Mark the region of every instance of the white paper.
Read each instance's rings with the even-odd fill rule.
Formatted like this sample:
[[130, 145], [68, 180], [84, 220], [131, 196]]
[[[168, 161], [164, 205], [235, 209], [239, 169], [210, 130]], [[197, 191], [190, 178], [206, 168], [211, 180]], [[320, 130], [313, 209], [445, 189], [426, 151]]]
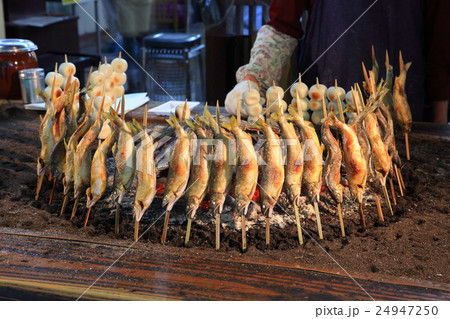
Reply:
[[[170, 101], [163, 104], [149, 110], [148, 109], [148, 113], [151, 113], [165, 116], [169, 116], [171, 112], [172, 113], [175, 113], [175, 110], [178, 105], [183, 104], [186, 102], [184, 101]], [[199, 102], [195, 101], [188, 101], [187, 104], [188, 108], [191, 110], [200, 104]]]

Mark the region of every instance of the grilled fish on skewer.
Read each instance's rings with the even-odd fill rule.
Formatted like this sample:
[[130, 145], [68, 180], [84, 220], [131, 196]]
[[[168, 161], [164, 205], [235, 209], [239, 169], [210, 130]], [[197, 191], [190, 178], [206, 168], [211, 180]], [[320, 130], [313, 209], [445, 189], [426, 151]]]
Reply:
[[168, 176], [167, 177], [165, 190], [162, 204], [166, 211], [162, 237], [161, 241], [164, 245], [166, 241], [168, 223], [171, 209], [175, 203], [183, 194], [188, 182], [191, 162], [190, 137], [179, 123], [175, 116], [172, 113], [168, 122], [175, 130], [177, 140], [172, 152], [170, 160]]
[[215, 120], [207, 109], [205, 109], [204, 116], [200, 119], [203, 121], [212, 129], [214, 137], [214, 157], [211, 164], [211, 171], [209, 185], [209, 196], [213, 211], [220, 214], [222, 211], [225, 200], [230, 187], [233, 174], [233, 166], [230, 160], [229, 154], [230, 142], [233, 138], [229, 133], [219, 126], [218, 118]]
[[236, 122], [236, 118], [232, 116], [229, 123], [223, 123], [222, 126], [233, 133], [236, 138], [237, 150], [236, 184], [234, 192], [235, 196], [237, 210], [240, 214], [247, 215], [248, 206], [254, 195], [257, 185], [258, 171], [257, 156], [252, 143], [251, 135], [240, 129]]
[[[136, 161], [136, 151], [133, 137], [133, 133], [131, 129], [123, 119], [118, 116], [117, 112], [112, 109], [111, 108], [109, 114], [104, 115], [117, 126], [118, 138], [116, 144], [114, 158], [115, 162], [114, 183], [114, 188], [113, 195], [114, 199], [120, 204], [126, 191], [131, 184], [135, 173]], [[100, 109], [98, 113], [102, 113]]]
[[75, 155], [77, 146], [80, 140], [90, 128], [90, 120], [88, 115], [91, 109], [92, 105], [93, 99], [92, 99], [88, 109], [85, 113], [83, 121], [69, 139], [69, 140], [66, 146], [65, 163], [63, 182], [64, 190], [64, 198], [60, 214], [61, 215], [64, 213], [70, 193], [73, 189], [74, 185], [75, 162]]
[[304, 162], [302, 183], [306, 191], [308, 199], [314, 206], [316, 217], [316, 221], [318, 229], [319, 238], [323, 239], [322, 229], [319, 209], [318, 204], [322, 182], [322, 173], [323, 165], [322, 152], [323, 150], [314, 127], [311, 122], [304, 121], [303, 116], [300, 116], [294, 107], [290, 106], [289, 108], [289, 112], [293, 118], [293, 120], [300, 130], [302, 140], [304, 149], [303, 156]]
[[412, 118], [410, 109], [405, 91], [405, 85], [407, 74], [407, 72], [411, 66], [411, 62], [404, 64], [401, 52], [400, 51], [399, 56], [400, 73], [398, 77], [395, 77], [394, 88], [393, 92], [394, 102], [394, 109], [397, 121], [402, 130], [407, 133], [411, 130]]
[[39, 197], [40, 190], [45, 173], [50, 163], [51, 152], [55, 143], [53, 134], [54, 108], [53, 104], [51, 100], [46, 100], [46, 112], [41, 122], [39, 131], [39, 135], [41, 144], [41, 148], [40, 155], [37, 160], [37, 171], [38, 179], [35, 199], [37, 200]]
[[263, 132], [266, 140], [262, 157], [265, 165], [261, 165], [260, 194], [260, 200], [262, 209], [266, 219], [266, 244], [270, 245], [270, 219], [275, 205], [282, 190], [285, 175], [284, 173], [283, 156], [280, 143], [280, 139], [278, 137], [273, 131], [270, 125], [260, 118], [255, 126], [260, 128]]
[[362, 203], [362, 194], [365, 187], [367, 175], [367, 165], [360, 146], [354, 127], [346, 124], [338, 120], [332, 112], [329, 116], [330, 124], [338, 129], [341, 135], [343, 143], [342, 142], [343, 148], [344, 160], [346, 167], [347, 174], [350, 190], [355, 200]]
[[394, 80], [394, 76], [393, 67], [389, 62], [389, 57], [387, 49], [386, 51], [386, 58], [385, 62], [386, 72], [386, 78], [383, 84], [384, 87], [388, 90], [382, 100], [384, 105], [391, 109], [393, 108], [394, 104], [392, 89]]
[[287, 150], [284, 187], [287, 195], [291, 203], [299, 206], [303, 171], [303, 148], [292, 123], [289, 123], [280, 108], [277, 113], [272, 113], [271, 117], [276, 120], [281, 129], [281, 136], [286, 142], [286, 146]]
[[220, 127], [220, 122], [219, 107], [217, 102], [216, 109], [216, 120], [214, 120], [211, 114], [205, 106], [204, 114], [201, 120], [207, 124], [212, 129], [214, 138], [213, 152], [214, 156], [212, 160], [209, 184], [209, 196], [213, 210], [216, 216], [216, 250], [220, 249], [220, 215], [222, 212], [225, 200], [230, 188], [233, 175], [233, 166], [230, 160], [229, 152], [231, 140], [233, 139], [232, 135]]
[[334, 137], [330, 130], [330, 121], [328, 116], [323, 123], [321, 127], [321, 131], [322, 141], [327, 151], [327, 155], [325, 161], [323, 169], [323, 179], [325, 185], [329, 191], [332, 198], [338, 203], [342, 203], [343, 199], [343, 187], [340, 181], [341, 177], [340, 172], [342, 158], [342, 154], [339, 145], [339, 143]]
[[86, 206], [88, 210], [86, 214], [84, 223], [84, 227], [86, 227], [89, 218], [90, 212], [92, 208], [95, 204], [101, 198], [105, 191], [107, 187], [107, 179], [108, 177], [106, 169], [106, 157], [108, 152], [111, 148], [114, 142], [115, 138], [115, 132], [111, 130], [110, 134], [99, 146], [95, 152], [93, 157], [91, 166], [90, 183], [90, 187], [86, 191], [87, 201]]
[[300, 204], [300, 199], [303, 169], [303, 146], [299, 139], [292, 123], [289, 123], [283, 113], [280, 107], [277, 112], [271, 115], [272, 119], [276, 120], [281, 130], [281, 135], [285, 142], [287, 150], [286, 159], [285, 175], [284, 188], [288, 198], [293, 206], [297, 225], [297, 229], [299, 244], [303, 245], [303, 239], [298, 208]]
[[146, 130], [147, 124], [146, 113], [147, 115], [147, 106], [144, 113], [144, 130], [140, 126], [136, 121], [134, 124], [141, 133], [141, 141], [136, 152], [136, 167], [137, 185], [135, 197], [133, 214], [135, 221], [135, 241], [138, 241], [138, 236], [139, 222], [144, 214], [151, 204], [156, 193], [156, 180], [157, 174], [154, 156], [154, 151], [158, 144], [153, 142], [153, 138], [148, 135]]
[[110, 134], [100, 145], [95, 152], [92, 160], [90, 178], [90, 187], [86, 189], [87, 201], [87, 209], [93, 207], [97, 201], [101, 198], [106, 189], [107, 185], [106, 156], [108, 152], [111, 148], [114, 143], [115, 139], [115, 132], [113, 129]]
[[74, 161], [74, 194], [75, 202], [74, 207], [72, 211], [71, 219], [73, 218], [76, 212], [77, 207], [79, 199], [81, 196], [90, 185], [90, 181], [91, 163], [92, 159], [91, 156], [91, 152], [95, 141], [100, 131], [103, 121], [101, 116], [101, 112], [99, 112], [95, 122], [81, 139], [76, 148], [75, 156]]
[[[306, 121], [298, 114], [296, 109], [290, 106], [289, 111], [293, 118], [294, 123], [299, 127], [304, 147], [303, 180], [302, 182], [307, 194], [308, 199], [313, 203], [314, 199], [319, 200], [319, 195], [322, 183], [322, 168], [323, 170], [322, 149], [317, 134], [314, 127], [311, 122]], [[304, 144], [308, 142], [308, 145]]]
[[185, 120], [187, 125], [193, 130], [197, 137], [196, 141], [196, 145], [193, 151], [193, 156], [189, 180], [185, 195], [187, 203], [186, 209], [188, 220], [188, 226], [185, 239], [185, 244], [188, 244], [190, 233], [190, 225], [193, 218], [195, 218], [195, 214], [207, 191], [208, 184], [210, 177], [210, 161], [207, 159], [210, 152], [210, 142], [204, 129], [201, 125], [199, 117], [197, 115], [194, 123], [187, 119]]
[[247, 247], [246, 240], [246, 218], [248, 207], [255, 193], [257, 184], [258, 170], [257, 156], [253, 146], [251, 135], [240, 129], [234, 116], [232, 116], [229, 123], [223, 123], [222, 126], [233, 133], [236, 139], [237, 147], [237, 155], [236, 178], [234, 193], [236, 202], [236, 208], [241, 216], [241, 225], [242, 238], [241, 247], [242, 251], [246, 251]]
[[400, 50], [399, 57], [400, 73], [398, 77], [395, 77], [394, 87], [393, 91], [394, 105], [394, 111], [397, 122], [402, 129], [405, 137], [406, 155], [408, 161], [410, 158], [409, 147], [408, 134], [411, 130], [412, 122], [412, 117], [410, 108], [408, 103], [407, 98], [405, 91], [405, 84], [406, 80], [407, 72], [411, 65], [411, 62], [404, 64], [401, 52]]

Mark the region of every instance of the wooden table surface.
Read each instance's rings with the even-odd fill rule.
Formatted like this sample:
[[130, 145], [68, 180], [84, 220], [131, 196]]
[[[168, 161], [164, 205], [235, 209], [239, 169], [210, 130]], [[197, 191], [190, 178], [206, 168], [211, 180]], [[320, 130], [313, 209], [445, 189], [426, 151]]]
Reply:
[[[75, 300], [83, 294], [82, 300], [371, 300], [371, 296], [376, 300], [450, 300], [450, 285], [409, 282], [380, 282], [359, 278], [357, 280], [364, 290], [349, 277], [283, 265], [257, 263], [244, 259], [230, 259], [223, 253], [205, 254], [202, 250], [190, 249], [179, 250], [171, 248], [164, 250], [141, 246], [128, 249], [126, 245], [92, 242], [75, 238], [54, 238], [36, 232], [20, 233], [13, 229], [1, 229], [0, 235], [0, 300]], [[86, 291], [94, 283], [93, 287]]]

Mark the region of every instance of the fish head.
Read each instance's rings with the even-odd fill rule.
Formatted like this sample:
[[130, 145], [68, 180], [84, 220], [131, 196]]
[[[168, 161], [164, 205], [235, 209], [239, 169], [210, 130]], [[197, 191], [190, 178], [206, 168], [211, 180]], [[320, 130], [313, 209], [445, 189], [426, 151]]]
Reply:
[[186, 214], [188, 218], [194, 219], [195, 217], [196, 212], [199, 207], [201, 201], [199, 198], [192, 196], [188, 198], [186, 202]]
[[312, 203], [316, 198], [318, 201], [321, 186], [321, 182], [311, 182], [305, 184], [305, 190], [308, 198]]
[[247, 197], [243, 197], [239, 196], [236, 198], [235, 209], [238, 213], [242, 215], [246, 215], [247, 213], [248, 207], [250, 202]]
[[358, 203], [362, 203], [362, 199], [363, 191], [362, 187], [358, 185], [349, 185], [350, 190], [353, 197], [353, 200], [357, 201]]
[[222, 211], [226, 196], [222, 193], [215, 193], [210, 195], [210, 202], [213, 210], [215, 214], [223, 212]]
[[301, 186], [298, 184], [293, 184], [286, 187], [286, 193], [290, 202], [295, 205], [300, 206], [300, 200]]

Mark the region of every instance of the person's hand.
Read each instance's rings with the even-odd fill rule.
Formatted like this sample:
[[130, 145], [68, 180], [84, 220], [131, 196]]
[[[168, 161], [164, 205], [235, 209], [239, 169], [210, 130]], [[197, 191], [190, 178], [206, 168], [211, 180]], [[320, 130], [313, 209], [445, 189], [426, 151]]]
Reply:
[[241, 116], [245, 117], [249, 116], [245, 110], [243, 98], [244, 94], [249, 91], [249, 83], [252, 90], [259, 92], [259, 87], [255, 82], [251, 81], [243, 81], [238, 83], [237, 83], [235, 87], [227, 94], [225, 101], [225, 108], [228, 113], [232, 115], [236, 115], [237, 106], [239, 102], [241, 110]]

